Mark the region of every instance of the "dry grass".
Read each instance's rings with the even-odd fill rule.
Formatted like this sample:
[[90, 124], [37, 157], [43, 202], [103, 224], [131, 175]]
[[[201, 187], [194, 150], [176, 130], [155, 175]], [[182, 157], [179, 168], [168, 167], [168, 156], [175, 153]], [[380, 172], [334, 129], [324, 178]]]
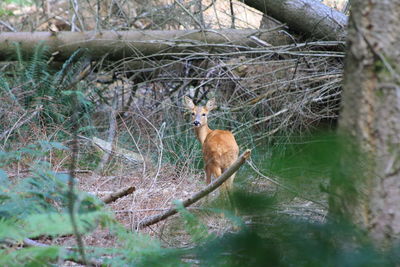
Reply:
[[[93, 173], [83, 174], [78, 174], [77, 178], [79, 181], [79, 189], [99, 197], [102, 197], [127, 186], [134, 186], [136, 189], [134, 193], [121, 198], [114, 202], [106, 206], [115, 214], [115, 218], [128, 229], [135, 231], [134, 226], [146, 217], [163, 212], [171, 207], [174, 200], [185, 199], [202, 189], [205, 185], [203, 178], [203, 174], [199, 172], [194, 173], [187, 169], [182, 173], [177, 172], [175, 166], [164, 164], [161, 171], [155, 180], [156, 170], [151, 166], [143, 177], [143, 171], [137, 166], [133, 166], [129, 169], [129, 164], [120, 162], [118, 169], [114, 169], [111, 175], [101, 175]], [[185, 247], [193, 245], [189, 234], [185, 231], [183, 221], [178, 214], [168, 219], [159, 223], [141, 230], [142, 233], [146, 233], [160, 240], [165, 246], [176, 247]], [[200, 217], [203, 222], [208, 226], [210, 232], [220, 235], [232, 229], [232, 223], [228, 220], [217, 213], [209, 212], [204, 207], [205, 202], [202, 200], [189, 208], [189, 209]], [[115, 237], [110, 234], [107, 229], [97, 228], [96, 230], [84, 236], [85, 246], [111, 247], [118, 246]], [[73, 237], [65, 236], [50, 240], [43, 237], [40, 241], [44, 243], [55, 244], [66, 246], [72, 246], [76, 243]], [[213, 193], [212, 198], [216, 198], [219, 193]], [[15, 180], [23, 177], [14, 176]]]

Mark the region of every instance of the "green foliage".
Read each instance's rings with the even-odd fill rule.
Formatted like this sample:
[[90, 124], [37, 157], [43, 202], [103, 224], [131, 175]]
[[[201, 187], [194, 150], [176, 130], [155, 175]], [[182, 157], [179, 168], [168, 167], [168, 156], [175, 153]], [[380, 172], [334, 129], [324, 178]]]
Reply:
[[185, 227], [186, 231], [190, 234], [193, 242], [197, 244], [201, 244], [213, 237], [208, 231], [207, 226], [200, 221], [196, 216], [191, 213], [186, 209], [184, 207], [180, 201], [175, 201], [175, 205], [185, 225]]
[[30, 6], [34, 4], [34, 2], [30, 0], [2, 0], [0, 3], [0, 17], [3, 16], [11, 16], [15, 14], [10, 10], [6, 8], [8, 4], [15, 4], [21, 6]]
[[29, 266], [33, 267], [40, 266], [55, 266], [51, 263], [56, 261], [58, 257], [62, 254], [62, 249], [58, 247], [30, 247], [17, 250], [9, 251], [0, 251], [0, 266]]
[[198, 253], [205, 263], [214, 266], [325, 266], [390, 266], [392, 262], [382, 253], [380, 253], [368, 243], [363, 243], [359, 236], [354, 233], [355, 228], [329, 224], [323, 225], [316, 225], [304, 222], [294, 221], [286, 221], [285, 223], [263, 230], [271, 232], [268, 236], [258, 231], [247, 228], [236, 234], [227, 234], [222, 237], [211, 242], [198, 249]]
[[[369, 238], [368, 233], [333, 213], [329, 214], [329, 218], [325, 220], [314, 220], [302, 214], [287, 213], [276, 193], [269, 195], [265, 193], [253, 193], [244, 190], [235, 192], [232, 196], [238, 213], [249, 217], [248, 224], [233, 222], [241, 228], [240, 232], [232, 233], [226, 233], [220, 237], [207, 238], [207, 232], [202, 231], [200, 219], [186, 210], [180, 208], [181, 215], [184, 219], [186, 229], [193, 239], [198, 236], [203, 237], [204, 242], [196, 242], [197, 246], [187, 252], [187, 256], [195, 254], [201, 265], [222, 266], [394, 266], [399, 262], [398, 251], [399, 247], [395, 244], [386, 248], [377, 247], [375, 242]], [[331, 179], [338, 179], [347, 186], [341, 187], [349, 194], [353, 194], [353, 181], [348, 178], [360, 172], [361, 165], [356, 163], [355, 159], [357, 154], [357, 150], [346, 150], [349, 141], [341, 138], [330, 132], [317, 135], [302, 137], [292, 144], [271, 149], [267, 154], [267, 167], [263, 167], [273, 176], [283, 178], [279, 181], [286, 186], [277, 191], [285, 191], [288, 187], [295, 190], [286, 193], [300, 197], [305, 196], [309, 199], [317, 196], [318, 202], [327, 197], [323, 195], [330, 192], [325, 182]], [[320, 183], [323, 192], [314, 192], [320, 188], [311, 186]], [[347, 152], [347, 165], [340, 161]], [[234, 220], [233, 216], [225, 216]]]
[[19, 5], [31, 5], [35, 2], [31, 0], [3, 0], [5, 4], [11, 4], [11, 3]]
[[197, 139], [193, 130], [191, 127], [186, 127], [177, 124], [172, 118], [165, 131], [166, 136], [163, 140], [165, 159], [166, 161], [171, 163], [179, 167], [188, 167], [199, 169], [203, 168], [202, 154], [201, 150], [201, 146]]
[[0, 167], [4, 167], [6, 165], [20, 160], [24, 157], [29, 157], [33, 159], [40, 160], [40, 158], [47, 155], [50, 151], [54, 149], [60, 150], [64, 150], [67, 148], [61, 144], [57, 142], [39, 141], [34, 144], [30, 144], [27, 146], [19, 149], [15, 151], [7, 152], [0, 150]]
[[[26, 238], [56, 237], [74, 234], [67, 208], [69, 199], [68, 175], [53, 172], [49, 163], [37, 161], [31, 167], [31, 172], [29, 176], [14, 183], [10, 181], [7, 171], [0, 169], [0, 242], [7, 242], [17, 244], [22, 243]], [[98, 259], [106, 254], [112, 257], [106, 257], [101, 261], [109, 266], [175, 266], [180, 265], [180, 257], [182, 253], [176, 250], [162, 248], [160, 243], [146, 236], [130, 232], [116, 222], [112, 215], [104, 209], [102, 202], [90, 195], [77, 191], [74, 198], [77, 212], [76, 216], [78, 231], [82, 234], [87, 234], [99, 227], [108, 228], [111, 234], [117, 238], [120, 246], [115, 248], [102, 248], [92, 247], [86, 251], [88, 259]], [[59, 246], [27, 247], [20, 248], [3, 245], [0, 249], [0, 266], [52, 266], [58, 261], [68, 260], [80, 261], [80, 256], [75, 252]], [[61, 144], [44, 142], [42, 141], [35, 145], [31, 145], [14, 152], [2, 152], [2, 166], [6, 167], [8, 163], [28, 155], [34, 158], [38, 158], [52, 149], [65, 149]]]
[[[37, 144], [22, 148], [14, 152], [1, 152], [1, 162], [4, 164], [20, 159], [25, 154], [37, 159], [31, 166], [31, 175], [14, 184], [10, 182], [5, 171], [1, 170], [1, 198], [0, 213], [3, 218], [23, 219], [29, 216], [35, 216], [38, 214], [46, 214], [50, 217], [54, 217], [54, 212], [66, 212], [65, 208], [60, 208], [66, 206], [67, 202], [68, 187], [67, 183], [70, 175], [53, 172], [47, 162], [40, 161], [39, 158], [52, 148], [65, 149], [62, 145], [58, 143], [41, 141]], [[97, 209], [99, 204], [92, 196], [85, 194], [78, 194], [77, 197], [81, 204], [80, 211], [93, 211]]]
[[130, 232], [118, 224], [114, 224], [110, 225], [110, 229], [111, 233], [117, 236], [121, 248], [113, 248], [114, 257], [111, 259], [104, 262], [113, 266], [180, 266], [180, 255], [183, 253], [175, 249], [164, 249], [159, 242], [153, 239], [148, 236]]
[[[93, 108], [93, 104], [85, 94], [87, 87], [79, 82], [79, 74], [88, 66], [89, 62], [84, 50], [77, 50], [63, 65], [60, 70], [57, 71], [51, 68], [49, 63], [51, 55], [49, 55], [47, 47], [43, 44], [37, 45], [31, 58], [25, 59], [19, 44], [15, 42], [16, 54], [18, 65], [15, 69], [6, 71], [0, 75], [0, 95], [7, 95], [25, 109], [36, 109], [41, 108], [40, 113], [41, 123], [46, 125], [63, 123], [67, 128], [70, 124], [70, 118], [73, 112], [78, 112], [81, 124], [89, 119], [88, 115]], [[77, 95], [77, 110], [74, 110], [71, 95]]]
[[[277, 203], [269, 198], [261, 195], [255, 196], [246, 192], [238, 192], [234, 196], [239, 213], [256, 214], [261, 217], [252, 220], [252, 224], [248, 225], [242, 224], [240, 231], [233, 233], [226, 233], [222, 236], [203, 239], [204, 242], [197, 243], [196, 247], [187, 251], [182, 257], [193, 255], [199, 260], [201, 266], [328, 266], [393, 266], [396, 259], [396, 247], [392, 250], [383, 250], [376, 248], [365, 232], [361, 231], [354, 225], [341, 221], [333, 221], [325, 223], [320, 222], [316, 223], [287, 216], [281, 218], [277, 213]], [[187, 232], [196, 234], [196, 216], [191, 214], [189, 220], [185, 214], [186, 225], [189, 221], [192, 225]]]
[[12, 16], [13, 14], [13, 12], [9, 10], [5, 9], [0, 6], [0, 17], [5, 16]]
[[[289, 178], [297, 175], [302, 175], [315, 177], [315, 173], [327, 171], [336, 164], [337, 164], [340, 154], [339, 146], [340, 142], [334, 134], [322, 134], [320, 135], [307, 136], [291, 140], [291, 144], [287, 145], [286, 144], [283, 150], [282, 147], [278, 147], [272, 152], [270, 164], [271, 170], [273, 172], [280, 175], [287, 175]], [[303, 172], [299, 172], [300, 169]]]

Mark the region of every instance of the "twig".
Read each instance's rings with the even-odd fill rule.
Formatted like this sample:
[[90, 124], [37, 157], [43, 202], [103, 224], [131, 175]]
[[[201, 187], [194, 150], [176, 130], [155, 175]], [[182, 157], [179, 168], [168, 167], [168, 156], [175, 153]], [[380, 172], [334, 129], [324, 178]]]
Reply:
[[[11, 174], [7, 176], [10, 178], [20, 177], [22, 173], [28, 173], [32, 172], [32, 169], [21, 169], [23, 170], [18, 170], [18, 173], [16, 174]], [[90, 170], [75, 170], [75, 173], [92, 173], [92, 171]], [[68, 174], [71, 172], [69, 171], [55, 171], [55, 173], [60, 174]]]
[[85, 31], [84, 25], [80, 16], [79, 15], [79, 8], [78, 1], [76, 0], [70, 0], [70, 5], [71, 5], [73, 10], [73, 14], [71, 24], [71, 31], [76, 31], [77, 27], [75, 23], [76, 18], [78, 18], [78, 22], [79, 22], [81, 28], [78, 30], [83, 31]]
[[[7, 137], [11, 134], [11, 132], [20, 127], [32, 119], [32, 118], [36, 116], [38, 112], [42, 109], [42, 105], [40, 105], [40, 106], [36, 108], [34, 112], [29, 115], [26, 119], [21, 121], [21, 119], [16, 122], [9, 130], [7, 130], [0, 135], [0, 139], [3, 139]], [[26, 115], [25, 113], [24, 116]]]
[[233, 2], [232, 0], [229, 1], [230, 6], [230, 10], [231, 24], [231, 28], [233, 28], [234, 30], [235, 26], [235, 15], [234, 11]]
[[[149, 208], [147, 209], [139, 209], [121, 210], [113, 210], [114, 213], [137, 213], [144, 212], [161, 211], [166, 211], [170, 209], [168, 208]], [[190, 210], [204, 210], [204, 208], [196, 207], [186, 207]]]
[[86, 65], [79, 73], [71, 83], [66, 86], [63, 90], [70, 90], [70, 89], [75, 87], [79, 82], [87, 77], [88, 77], [91, 72], [92, 68], [90, 64], [87, 60]]
[[112, 193], [107, 196], [106, 196], [101, 200], [106, 204], [108, 204], [115, 201], [120, 198], [124, 196], [128, 195], [132, 193], [136, 190], [135, 187], [131, 186], [130, 187], [124, 188], [123, 189], [116, 192]]
[[204, 17], [203, 13], [204, 11], [202, 7], [202, 0], [197, 0], [195, 4], [197, 7], [197, 11], [194, 12], [194, 15], [198, 14], [199, 21], [201, 24], [202, 25], [201, 28], [204, 28], [205, 26]]
[[130, 129], [127, 125], [125, 121], [119, 113], [119, 117], [123, 124], [126, 130], [126, 131], [129, 135], [140, 156], [143, 160], [143, 162], [142, 160], [143, 166], [142, 177], [145, 177], [146, 169], [147, 165], [147, 161], [142, 153], [138, 143], [132, 133]]
[[200, 28], [200, 29], [204, 29], [204, 27], [200, 21], [198, 21], [196, 17], [181, 3], [179, 2], [181, 1], [175, 0], [174, 1], [183, 11], [189, 15], [192, 19]]
[[[241, 165], [243, 165], [246, 160], [250, 157], [251, 151], [248, 149], [233, 163], [231, 167], [224, 172], [221, 176], [202, 190], [196, 193], [182, 202], [183, 207], [187, 207], [209, 194], [215, 190], [221, 185], [234, 173], [239, 169]], [[143, 228], [159, 222], [177, 213], [177, 208], [170, 208], [170, 209], [162, 213], [152, 216], [146, 218], [140, 222], [134, 227], [137, 229], [141, 229]]]
[[255, 122], [251, 121], [243, 125], [242, 127], [246, 127], [237, 131], [235, 131], [235, 134], [237, 134], [249, 128], [264, 122], [266, 122], [277, 116], [281, 115], [281, 114], [286, 112], [290, 110], [287, 108], [285, 108], [269, 116], [262, 118], [261, 118], [256, 121]]
[[[153, 181], [150, 187], [150, 190], [154, 186], [160, 173], [161, 169], [163, 153], [164, 149], [163, 140], [164, 136], [164, 132], [166, 125], [165, 121], [161, 124], [160, 129], [157, 129], [156, 127], [147, 117], [140, 113], [136, 114], [138, 115], [144, 119], [155, 131], [159, 140], [159, 145], [157, 145], [158, 153], [159, 157], [158, 155], [157, 171], [155, 175], [154, 176]], [[141, 110], [138, 106], [136, 103], [136, 105], [139, 111]]]
[[109, 131], [108, 135], [107, 142], [111, 144], [111, 151], [106, 151], [97, 167], [96, 172], [100, 173], [104, 171], [103, 170], [108, 161], [113, 150], [114, 150], [113, 145], [117, 127], [116, 114], [117, 105], [118, 99], [118, 95], [117, 90], [115, 90], [112, 104], [109, 119]]
[[0, 20], [0, 24], [1, 24], [7, 28], [11, 31], [13, 32], [17, 32], [17, 30], [11, 26], [11, 25], [4, 21]]
[[49, 245], [42, 243], [40, 243], [34, 240], [27, 238], [26, 237], [23, 241], [24, 246], [30, 247], [34, 246], [35, 247], [48, 247]]
[[265, 41], [264, 41], [257, 37], [253, 35], [253, 36], [248, 37], [253, 40], [259, 45], [265, 47], [271, 47], [273, 46], [269, 43]]

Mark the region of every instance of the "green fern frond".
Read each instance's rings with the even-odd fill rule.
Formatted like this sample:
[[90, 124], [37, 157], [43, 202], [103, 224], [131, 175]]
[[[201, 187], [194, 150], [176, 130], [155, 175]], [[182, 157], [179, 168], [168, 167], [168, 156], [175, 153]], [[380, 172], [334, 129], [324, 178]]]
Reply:
[[12, 251], [8, 251], [4, 250], [0, 252], [0, 266], [54, 266], [53, 262], [57, 261], [57, 258], [63, 255], [63, 249], [59, 247], [53, 246], [46, 247], [29, 247], [16, 250]]
[[82, 51], [81, 49], [78, 49], [65, 61], [60, 71], [58, 71], [55, 75], [54, 81], [59, 84], [62, 84], [64, 80], [65, 76], [67, 76], [68, 73], [71, 73], [71, 67], [73, 67], [75, 62], [79, 60], [80, 60], [80, 55]]
[[17, 59], [19, 65], [19, 69], [23, 69], [24, 67], [24, 62], [25, 64], [23, 57], [22, 51], [20, 43], [16, 42], [12, 43], [14, 44], [16, 53]]
[[49, 71], [47, 62], [48, 56], [48, 47], [43, 44], [45, 43], [41, 43], [36, 46], [33, 54], [27, 66], [26, 71], [26, 76], [27, 80], [33, 88], [39, 88], [40, 95], [46, 94], [49, 88], [53, 84], [49, 80], [50, 74], [49, 76]]

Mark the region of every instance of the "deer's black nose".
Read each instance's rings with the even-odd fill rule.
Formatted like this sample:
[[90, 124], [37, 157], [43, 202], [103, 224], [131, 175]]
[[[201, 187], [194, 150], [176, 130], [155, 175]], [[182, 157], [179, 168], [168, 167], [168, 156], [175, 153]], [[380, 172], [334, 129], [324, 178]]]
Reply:
[[199, 121], [195, 121], [193, 122], [194, 126], [200, 126], [200, 122]]

